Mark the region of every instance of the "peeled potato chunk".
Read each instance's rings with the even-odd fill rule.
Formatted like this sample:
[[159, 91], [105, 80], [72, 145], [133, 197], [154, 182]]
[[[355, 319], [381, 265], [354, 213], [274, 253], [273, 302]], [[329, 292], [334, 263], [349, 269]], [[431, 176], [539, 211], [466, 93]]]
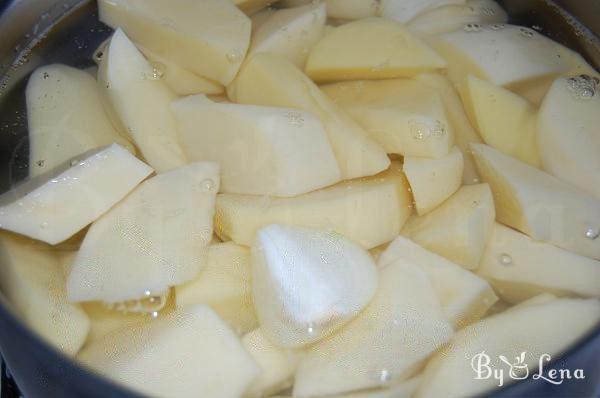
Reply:
[[77, 357], [80, 362], [102, 375], [121, 385], [132, 389], [144, 395], [167, 397], [197, 397], [200, 391], [202, 396], [218, 398], [239, 398], [259, 372], [258, 366], [245, 350], [237, 337], [210, 308], [201, 305], [174, 312], [164, 318], [118, 330], [86, 346]]
[[84, 71], [64, 65], [56, 64], [39, 67], [29, 78], [26, 93], [30, 156], [29, 176], [38, 176], [88, 151], [112, 144], [116, 142], [135, 154], [134, 146], [116, 131], [102, 105], [100, 89], [94, 77]]
[[514, 304], [543, 293], [551, 293], [558, 296], [570, 296], [577, 295], [587, 297], [600, 297], [600, 261], [577, 255], [551, 245], [534, 241], [527, 236], [500, 224], [496, 224], [493, 231], [492, 237], [486, 248], [478, 274], [489, 281], [504, 300]]
[[506, 155], [488, 146], [480, 144], [471, 144], [478, 170], [483, 180], [489, 184], [493, 192], [496, 209], [497, 220], [528, 235], [535, 240], [549, 243], [580, 255], [600, 260], [600, 201], [582, 191], [550, 175]]
[[422, 13], [442, 6], [451, 5], [464, 5], [466, 0], [381, 0], [379, 11], [380, 15], [387, 18], [392, 19], [401, 23], [405, 23]]
[[327, 7], [327, 13], [328, 17], [346, 20], [360, 19], [375, 16], [377, 13], [379, 6], [379, 0], [324, 0]]
[[239, 69], [249, 45], [251, 26], [250, 19], [230, 1], [216, 0], [179, 0], [166, 2], [162, 0], [146, 0], [142, 2], [131, 0], [99, 0], [99, 20], [114, 28], [122, 28], [133, 41], [144, 47], [194, 73], [219, 82], [224, 85], [229, 84]]
[[71, 267], [67, 283], [68, 296], [71, 301], [101, 301], [112, 303], [142, 298], [166, 291], [169, 287], [186, 282], [197, 276], [205, 263], [205, 246], [211, 241], [215, 198], [219, 188], [218, 164], [206, 162], [191, 164], [185, 167], [153, 177], [142, 184], [124, 200], [120, 202], [91, 226]]
[[389, 160], [385, 152], [363, 129], [332, 102], [312, 81], [290, 62], [283, 57], [275, 54], [259, 53], [250, 58], [241, 70], [233, 84], [228, 87], [228, 95], [233, 102], [244, 104], [252, 104], [300, 109], [312, 113], [320, 119], [324, 126], [341, 170], [343, 179], [348, 179], [372, 175], [385, 170], [389, 165]]
[[326, 94], [364, 128], [383, 148], [387, 153], [435, 158], [439, 158], [448, 154], [454, 142], [454, 129], [447, 116], [442, 99], [437, 90], [419, 81], [406, 79], [396, 80], [342, 82], [321, 86], [322, 91]]
[[404, 260], [419, 267], [427, 276], [448, 320], [457, 328], [461, 328], [483, 317], [490, 308], [497, 302], [498, 298], [489, 283], [482, 278], [439, 256], [427, 250], [406, 238], [398, 236], [381, 255], [378, 261], [378, 266], [382, 269], [399, 260]]
[[184, 98], [173, 103], [172, 108], [176, 117], [185, 152], [192, 161], [208, 160], [218, 162], [221, 168], [221, 192], [245, 194], [268, 195], [289, 197], [301, 194], [340, 182], [340, 171], [322, 123], [310, 113], [293, 109], [221, 103], [212, 102], [203, 95]]
[[310, 228], [272, 224], [258, 230], [252, 249], [252, 287], [254, 300], [261, 328], [269, 339], [281, 347], [301, 347], [322, 339], [341, 327], [357, 315], [371, 300], [378, 286], [378, 273], [374, 262], [366, 250], [338, 234]]
[[294, 397], [308, 397], [332, 395], [370, 388], [374, 388], [395, 380], [403, 380], [411, 376], [433, 352], [449, 340], [453, 333], [452, 327], [447, 321], [436, 296], [426, 275], [414, 265], [398, 260], [380, 271], [380, 285], [375, 296], [369, 305], [357, 318], [331, 337], [310, 347], [300, 361], [296, 375], [293, 393]]
[[11, 234], [3, 232], [0, 235], [0, 289], [23, 321], [46, 341], [67, 355], [74, 356], [85, 342], [90, 326], [90, 320], [79, 305], [68, 303], [66, 295], [65, 282], [58, 258], [52, 247]]
[[256, 53], [263, 52], [268, 52], [280, 54], [298, 67], [303, 68], [309, 53], [313, 46], [321, 39], [325, 32], [325, 25], [327, 17], [325, 3], [313, 4], [295, 8], [277, 10], [253, 32], [249, 53], [249, 57]]
[[478, 268], [486, 245], [491, 235], [495, 217], [495, 210], [493, 198], [489, 185], [485, 184], [479, 184], [468, 186], [463, 186], [453, 195], [438, 207], [424, 216], [414, 216], [409, 219], [402, 230], [402, 235], [406, 236], [425, 248], [450, 260], [469, 270], [473, 270]]
[[[90, 319], [90, 330], [88, 335], [86, 344], [96, 341], [117, 330], [128, 328], [140, 323], [153, 321], [150, 314], [146, 313], [137, 313], [120, 311], [110, 308], [102, 302], [89, 302], [87, 303], [81, 303], [81, 307]], [[156, 313], [161, 316], [163, 312]]]
[[465, 80], [461, 92], [466, 111], [477, 128], [485, 143], [507, 154], [538, 168], [542, 163], [538, 154], [536, 128], [537, 110], [527, 100], [508, 90], [472, 76], [468, 76]]
[[154, 170], [136, 158], [129, 152], [116, 143], [92, 154], [86, 154], [72, 166], [61, 172], [56, 169], [55, 174], [46, 179], [42, 176], [27, 181], [0, 196], [0, 227], [51, 244], [55, 244], [65, 241], [103, 214], [132, 190]]
[[248, 248], [237, 245], [231, 242], [208, 245], [208, 250], [206, 263], [197, 278], [175, 288], [176, 306], [180, 308], [197, 304], [207, 304], [235, 331], [240, 334], [250, 331], [259, 326], [252, 299], [250, 253]]
[[571, 78], [561, 78], [555, 81], [542, 104], [537, 121], [537, 141], [544, 169], [558, 178], [569, 183], [593, 195], [600, 200], [600, 135], [598, 131], [600, 124], [600, 79], [587, 75], [581, 75]]
[[[477, 374], [472, 367], [472, 359], [484, 352], [490, 357], [490, 369], [507, 369], [506, 365], [498, 357], [503, 356], [512, 363], [515, 358], [519, 359], [524, 352], [522, 368], [528, 367], [531, 375], [536, 369], [542, 355], [546, 354], [556, 357], [600, 322], [600, 301], [593, 299], [584, 300], [576, 299], [558, 299], [541, 304], [512, 309], [485, 319], [458, 331], [446, 347], [441, 350], [428, 364], [423, 375], [421, 386], [416, 395], [417, 398], [436, 397], [460, 398], [468, 396], [477, 396], [497, 388], [499, 381], [493, 377], [477, 379]], [[506, 370], [503, 375], [503, 385], [509, 384], [514, 381]]]
[[335, 28], [315, 45], [309, 55], [305, 69], [307, 75], [317, 82], [323, 82], [340, 80], [377, 79], [403, 77], [410, 77], [423, 72], [446, 67], [445, 61], [434, 51], [418, 38], [414, 37], [402, 25], [387, 19], [373, 17], [352, 22]]
[[397, 235], [412, 211], [412, 198], [408, 190], [408, 184], [402, 174], [400, 165], [394, 163], [390, 170], [370, 178], [342, 182], [334, 186], [292, 198], [276, 198], [245, 195], [218, 194], [215, 224], [216, 233], [224, 239], [230, 239], [239, 244], [250, 246], [254, 240], [257, 230], [264, 226], [275, 223], [302, 226], [334, 231], [361, 245], [365, 248], [370, 249], [393, 240]]
[[434, 209], [458, 190], [462, 183], [462, 176], [464, 168], [464, 164], [462, 152], [455, 146], [449, 154], [439, 159], [432, 159], [420, 157], [409, 156], [405, 156], [404, 160], [403, 169], [411, 187], [417, 212], [421, 216], [426, 214]]

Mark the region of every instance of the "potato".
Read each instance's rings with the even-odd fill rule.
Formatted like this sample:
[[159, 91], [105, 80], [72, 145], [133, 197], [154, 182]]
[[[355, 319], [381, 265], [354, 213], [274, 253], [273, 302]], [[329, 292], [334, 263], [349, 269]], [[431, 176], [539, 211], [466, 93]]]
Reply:
[[250, 246], [254, 240], [257, 230], [264, 226], [275, 223], [303, 226], [334, 231], [361, 245], [367, 250], [390, 241], [399, 234], [404, 223], [412, 211], [412, 198], [408, 190], [408, 185], [401, 171], [401, 166], [395, 163], [390, 170], [370, 178], [343, 182], [328, 188], [292, 198], [276, 198], [245, 195], [222, 194], [218, 195], [215, 223], [216, 232], [223, 240], [230, 239], [239, 244]]
[[577, 255], [548, 244], [536, 242], [527, 236], [497, 223], [494, 228], [492, 237], [486, 248], [478, 274], [489, 281], [503, 299], [511, 303], [517, 303], [545, 292], [560, 296], [570, 296], [577, 295], [587, 297], [600, 297], [600, 262], [589, 258]]
[[[90, 319], [90, 328], [86, 344], [90, 344], [117, 330], [130, 328], [140, 323], [152, 321], [150, 314], [146, 313], [141, 313], [125, 312], [112, 309], [103, 303], [99, 302], [89, 302], [85, 303], [81, 303], [81, 307]], [[162, 316], [163, 311], [159, 311], [159, 316]]]
[[381, 255], [378, 262], [379, 269], [384, 268], [399, 260], [405, 261], [418, 267], [426, 274], [441, 305], [446, 318], [458, 329], [463, 327], [483, 317], [490, 308], [496, 303], [498, 299], [491, 287], [485, 280], [453, 263], [425, 249], [413, 242], [403, 237], [397, 237]]
[[67, 283], [68, 298], [73, 302], [90, 301], [102, 301], [110, 303], [139, 299], [167, 291], [169, 287], [186, 282], [196, 277], [205, 263], [205, 246], [211, 241], [215, 198], [219, 188], [218, 164], [205, 162], [191, 164], [185, 167], [159, 175], [148, 180], [94, 223], [89, 230], [71, 268]]
[[102, 375], [141, 394], [155, 396], [197, 397], [199, 392], [208, 397], [221, 398], [237, 398], [242, 394], [259, 372], [258, 366], [244, 348], [233, 332], [207, 307], [202, 305], [176, 311], [168, 316], [147, 324], [140, 324], [113, 332], [103, 338], [88, 345], [77, 357], [80, 362]]
[[[415, 396], [419, 398], [432, 397], [442, 397], [455, 398], [469, 396], [477, 396], [498, 387], [498, 381], [493, 377], [482, 379], [476, 379], [477, 375], [472, 368], [472, 358], [484, 351], [491, 359], [489, 366], [493, 369], [507, 368], [498, 358], [501, 354], [511, 360], [525, 352], [523, 367], [527, 365], [533, 374], [542, 354], [547, 354], [553, 357], [561, 353], [595, 326], [600, 319], [600, 301], [593, 299], [584, 300], [572, 299], [558, 299], [543, 304], [527, 306], [495, 315], [458, 331], [447, 346], [440, 351], [428, 364], [423, 375], [421, 387]], [[514, 380], [505, 369], [503, 383], [508, 384]]]
[[28, 180], [2, 195], [0, 199], [0, 225], [2, 229], [9, 230], [51, 244], [55, 244], [65, 241], [99, 217], [125, 196], [153, 171], [150, 167], [137, 159], [129, 152], [116, 143], [90, 154], [84, 154], [80, 160], [73, 160], [74, 165], [63, 170], [54, 169], [52, 176], [44, 175]]
[[343, 82], [321, 86], [322, 91], [363, 127], [383, 148], [387, 153], [435, 158], [439, 158], [448, 154], [454, 142], [454, 128], [448, 120], [442, 99], [437, 90], [419, 81], [405, 79], [399, 80], [365, 81]]
[[464, 168], [463, 156], [461, 151], [455, 146], [449, 154], [439, 159], [433, 159], [411, 156], [404, 156], [403, 170], [411, 187], [415, 203], [416, 210], [419, 216], [424, 215], [433, 210], [458, 190], [462, 183], [462, 176]]
[[528, 101], [508, 90], [470, 75], [464, 81], [461, 93], [466, 110], [473, 124], [477, 128], [485, 143], [507, 154], [535, 167], [540, 167], [541, 163], [537, 147], [536, 136], [536, 128], [537, 110]]
[[543, 102], [537, 120], [537, 143], [541, 156], [544, 169], [558, 178], [572, 184], [580, 189], [589, 193], [600, 200], [600, 145], [600, 136], [597, 131], [600, 124], [600, 80], [588, 75], [581, 75], [570, 79], [562, 78], [556, 80]]
[[293, 396], [298, 398], [338, 394], [370, 388], [379, 387], [394, 380], [403, 380], [419, 369], [425, 359], [451, 338], [453, 331], [443, 313], [437, 298], [426, 275], [414, 265], [399, 260], [381, 270], [379, 289], [370, 304], [357, 318], [331, 337], [312, 346], [301, 359], [296, 375]]
[[381, 0], [381, 3], [379, 12], [381, 16], [392, 19], [401, 23], [405, 23], [417, 16], [423, 13], [442, 6], [449, 5], [464, 5], [466, 0]]
[[324, 125], [334, 152], [338, 161], [344, 179], [348, 179], [375, 174], [386, 169], [389, 165], [389, 160], [384, 150], [357, 124], [340, 110], [329, 98], [325, 96], [313, 82], [291, 63], [284, 58], [274, 54], [260, 53], [251, 57], [241, 70], [233, 84], [228, 87], [228, 95], [233, 102], [244, 104], [251, 104], [295, 108], [310, 112], [319, 118]]
[[420, 376], [415, 376], [403, 381], [387, 384], [381, 388], [347, 393], [330, 396], [328, 398], [409, 398], [412, 396], [419, 386], [420, 380]]
[[322, 339], [341, 327], [355, 317], [371, 300], [378, 286], [378, 273], [374, 262], [366, 250], [338, 234], [311, 228], [271, 224], [259, 230], [252, 248], [252, 288], [254, 301], [261, 328], [267, 337], [278, 346], [292, 348], [301, 347]]
[[483, 180], [490, 184], [495, 201], [497, 220], [528, 235], [535, 240], [549, 243], [580, 255], [600, 260], [600, 239], [598, 239], [600, 224], [600, 201], [584, 192], [541, 171], [506, 155], [488, 146], [480, 144], [471, 144], [478, 170]]
[[225, 85], [229, 84], [238, 71], [249, 46], [251, 22], [231, 1], [213, 0], [204, 0], [200, 2], [193, 0], [179, 0], [168, 2], [160, 0], [146, 0], [142, 3], [132, 0], [100, 0], [98, 4], [100, 20], [113, 28], [122, 28], [134, 42], [192, 72]]
[[402, 235], [411, 239], [428, 250], [440, 255], [465, 268], [471, 270], [478, 268], [486, 245], [491, 235], [495, 217], [495, 211], [493, 197], [488, 184], [478, 184], [469, 186], [463, 186], [453, 195], [438, 207], [424, 216], [419, 217], [414, 216], [409, 219], [402, 230]]
[[348, 23], [334, 29], [330, 32], [314, 46], [307, 60], [305, 70], [308, 76], [316, 82], [323, 82], [345, 80], [394, 78], [399, 77], [411, 77], [423, 72], [444, 68], [446, 64], [443, 59], [423, 42], [410, 34], [402, 25], [386, 19], [373, 17]]
[[327, 15], [324, 2], [295, 8], [278, 10], [272, 15], [253, 32], [248, 56], [261, 52], [270, 52], [280, 54], [298, 67], [303, 69], [310, 50], [324, 36]]
[[221, 192], [289, 197], [295, 196], [334, 184], [341, 180], [340, 171], [322, 123], [310, 113], [294, 109], [219, 103], [213, 102], [199, 94], [176, 101], [172, 106], [187, 157], [193, 161], [209, 160], [219, 163], [221, 172]]
[[255, 13], [250, 16], [252, 27], [252, 35], [265, 23], [270, 19], [270, 17], [274, 15], [278, 9], [274, 7], [266, 7]]
[[68, 356], [74, 356], [83, 345], [90, 328], [90, 320], [79, 305], [68, 303], [66, 295], [64, 278], [57, 255], [50, 246], [8, 233], [2, 232], [0, 236], [0, 289], [24, 323], [50, 344]]
[[379, 6], [379, 0], [324, 0], [327, 7], [327, 13], [328, 17], [346, 20], [350, 20], [366, 18], [375, 16], [377, 14]]
[[88, 151], [117, 142], [135, 155], [135, 150], [132, 144], [120, 134], [111, 123], [102, 105], [100, 89], [94, 77], [84, 71], [64, 65], [54, 64], [38, 68], [29, 79], [26, 90], [27, 112], [29, 132], [29, 176], [38, 176]]

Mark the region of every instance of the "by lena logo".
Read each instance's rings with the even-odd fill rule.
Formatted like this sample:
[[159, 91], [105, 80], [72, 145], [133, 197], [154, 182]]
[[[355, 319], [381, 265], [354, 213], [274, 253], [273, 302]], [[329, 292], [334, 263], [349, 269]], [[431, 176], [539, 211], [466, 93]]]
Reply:
[[[512, 360], [503, 355], [498, 356], [498, 366], [492, 365], [492, 358], [483, 351], [471, 357], [471, 366], [474, 372], [476, 380], [486, 380], [493, 379], [497, 381], [499, 387], [502, 387], [507, 379], [518, 380], [523, 380], [530, 377], [535, 380], [541, 379], [555, 385], [561, 385], [565, 380], [578, 379], [585, 379], [584, 371], [580, 368], [573, 371], [569, 369], [545, 369], [544, 366], [552, 360], [550, 354], [543, 354], [535, 361], [527, 361], [528, 356], [527, 352], [523, 352]], [[533, 368], [530, 370], [528, 363], [537, 364], [537, 370], [535, 373]]]

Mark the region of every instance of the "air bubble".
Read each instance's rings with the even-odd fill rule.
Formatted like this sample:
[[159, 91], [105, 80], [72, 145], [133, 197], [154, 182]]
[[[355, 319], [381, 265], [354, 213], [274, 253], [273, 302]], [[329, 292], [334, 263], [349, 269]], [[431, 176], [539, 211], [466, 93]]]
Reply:
[[44, 72], [42, 76], [44, 80], [47, 80], [50, 76], [48, 72]]
[[312, 324], [308, 324], [307, 329], [307, 333], [309, 336], [313, 336], [316, 335], [316, 329], [314, 325]]
[[600, 229], [598, 228], [588, 228], [585, 233], [586, 238], [593, 240], [598, 239], [596, 238], [600, 237]]
[[496, 31], [504, 29], [507, 26], [504, 24], [494, 24], [490, 25], [490, 27], [491, 29]]
[[575, 99], [588, 100], [593, 98], [596, 96], [600, 82], [598, 78], [594, 77], [584, 74], [578, 76], [567, 79], [567, 87], [568, 87]]
[[45, 161], [46, 160], [40, 160], [36, 162], [37, 166], [41, 168], [42, 167], [44, 167]]
[[434, 128], [432, 132], [432, 136], [436, 138], [441, 138], [445, 136], [446, 134], [446, 130], [444, 125], [441, 121], [437, 120], [435, 123], [435, 124]]
[[511, 256], [505, 253], [504, 253], [500, 255], [499, 258], [501, 264], [507, 266], [511, 265], [513, 262], [513, 260]]
[[155, 63], [152, 63], [152, 70], [148, 76], [149, 80], [159, 80], [164, 76], [165, 70], [165, 65], [162, 64], [157, 62], [153, 62]]
[[417, 140], [422, 140], [426, 139], [430, 137], [432, 133], [431, 129], [428, 126], [421, 122], [415, 121], [414, 120], [409, 123], [409, 127], [412, 137]]
[[158, 318], [159, 312], [157, 311], [152, 311], [150, 315], [152, 319], [154, 319]]
[[242, 54], [239, 50], [235, 49], [226, 54], [226, 56], [227, 60], [231, 63], [237, 63], [241, 61], [242, 59]]
[[200, 184], [200, 186], [203, 192], [210, 192], [214, 190], [215, 186], [215, 182], [211, 179], [204, 179]]
[[302, 127], [304, 124], [304, 119], [302, 113], [293, 111], [286, 113], [286, 117], [291, 125], [298, 127]]
[[520, 34], [524, 37], [527, 38], [533, 38], [534, 34], [534, 31], [528, 28], [523, 27], [519, 29]]
[[481, 31], [482, 27], [480, 24], [472, 23], [467, 23], [469, 24], [465, 24], [463, 29], [467, 32], [477, 32]]
[[389, 370], [384, 368], [385, 369], [381, 369], [379, 373], [379, 382], [382, 383], [388, 383], [391, 378], [391, 374]]
[[481, 9], [482, 13], [482, 14], [488, 16], [494, 16], [496, 12], [495, 11], [493, 8], [486, 7]]

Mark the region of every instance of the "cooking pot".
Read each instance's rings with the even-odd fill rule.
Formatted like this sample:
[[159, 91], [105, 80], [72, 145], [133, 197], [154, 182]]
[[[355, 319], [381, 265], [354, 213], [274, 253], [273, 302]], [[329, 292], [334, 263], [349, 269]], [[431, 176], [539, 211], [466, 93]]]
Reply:
[[[0, 192], [7, 190], [14, 184], [27, 176], [28, 148], [24, 90], [29, 73], [40, 65], [58, 62], [82, 68], [93, 66], [92, 53], [99, 44], [111, 34], [111, 30], [98, 21], [95, 0], [0, 0]], [[84, 369], [49, 346], [19, 320], [0, 291], [0, 352], [16, 384], [26, 398], [41, 397], [101, 397], [130, 398], [138, 396]], [[500, 0], [501, 5], [509, 12], [512, 23], [533, 27], [584, 55], [597, 69], [600, 64], [600, 42], [596, 36], [600, 31], [600, 0]], [[586, 379], [568, 380], [558, 386], [541, 379], [528, 379], [494, 392], [493, 397], [600, 397], [600, 325], [545, 368], [584, 369]], [[8, 372], [3, 372], [2, 398], [16, 396], [14, 386], [6, 383]]]

